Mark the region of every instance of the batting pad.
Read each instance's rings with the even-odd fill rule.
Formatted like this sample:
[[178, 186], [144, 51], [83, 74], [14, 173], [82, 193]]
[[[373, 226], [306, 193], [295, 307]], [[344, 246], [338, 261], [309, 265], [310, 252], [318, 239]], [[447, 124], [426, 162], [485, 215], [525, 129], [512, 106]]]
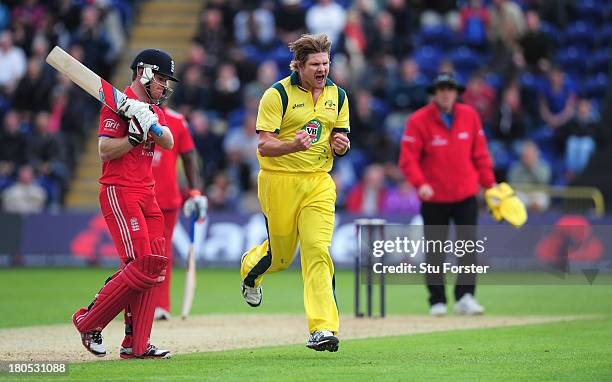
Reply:
[[101, 289], [92, 307], [85, 314], [75, 317], [74, 322], [79, 332], [83, 333], [103, 330], [111, 320], [115, 318], [126, 306], [129, 302], [133, 301], [139, 295], [156, 285], [160, 276], [163, 276], [167, 262], [167, 258], [156, 255], [145, 255], [137, 258], [131, 262], [115, 277]]
[[[148, 348], [152, 326], [154, 318], [154, 314], [156, 303], [156, 294], [158, 291], [154, 289], [149, 289], [144, 292], [134, 297], [133, 301], [129, 302], [132, 316], [132, 342], [133, 354], [137, 356], [144, 354]], [[154, 254], [165, 257], [165, 238], [159, 237], [151, 240], [151, 249]], [[165, 269], [161, 274], [165, 276]]]

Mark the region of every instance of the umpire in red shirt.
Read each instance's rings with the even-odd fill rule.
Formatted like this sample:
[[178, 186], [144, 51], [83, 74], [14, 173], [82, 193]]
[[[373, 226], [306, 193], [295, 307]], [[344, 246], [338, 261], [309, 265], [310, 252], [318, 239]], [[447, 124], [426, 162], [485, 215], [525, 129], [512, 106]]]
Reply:
[[[440, 73], [428, 89], [433, 101], [411, 114], [407, 122], [401, 144], [400, 168], [410, 183], [415, 187], [422, 202], [421, 209], [426, 240], [447, 240], [451, 220], [456, 226], [456, 238], [462, 240], [476, 240], [476, 228], [478, 212], [476, 197], [480, 187], [489, 188], [496, 184], [485, 137], [478, 114], [472, 107], [457, 102], [458, 96], [464, 89], [450, 73]], [[444, 252], [434, 251], [426, 253], [426, 263], [439, 267], [439, 272], [426, 274], [426, 281], [429, 292], [430, 314], [436, 316], [444, 316], [447, 312], [443, 270]], [[482, 314], [485, 310], [474, 298], [476, 277], [475, 273], [459, 273], [455, 290], [455, 311], [460, 314]], [[470, 265], [478, 263], [475, 252], [467, 252], [462, 256], [457, 256], [458, 265]]]

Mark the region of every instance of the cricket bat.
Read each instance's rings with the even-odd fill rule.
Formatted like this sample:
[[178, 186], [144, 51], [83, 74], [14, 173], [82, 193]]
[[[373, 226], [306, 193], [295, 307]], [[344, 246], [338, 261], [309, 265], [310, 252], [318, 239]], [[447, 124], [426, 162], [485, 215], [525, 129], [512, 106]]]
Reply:
[[190, 243], [188, 251], [187, 266], [185, 281], [183, 301], [181, 313], [182, 320], [185, 320], [190, 312], [192, 305], [196, 287], [196, 272], [195, 249], [195, 230], [197, 222], [195, 211], [190, 218]]
[[[127, 96], [88, 68], [57, 45], [51, 51], [46, 58], [46, 62], [58, 71], [69, 78], [82, 89], [108, 107], [116, 114], [118, 106]], [[162, 130], [156, 125], [152, 125], [149, 130], [157, 136], [162, 136]]]

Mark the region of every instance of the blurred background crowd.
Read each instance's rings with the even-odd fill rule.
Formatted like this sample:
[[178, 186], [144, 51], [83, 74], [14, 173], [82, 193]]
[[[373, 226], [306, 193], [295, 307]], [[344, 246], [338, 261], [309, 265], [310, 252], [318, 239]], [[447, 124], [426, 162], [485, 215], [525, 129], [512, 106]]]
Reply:
[[[201, 160], [206, 189], [213, 210], [257, 212], [256, 177], [258, 170], [255, 127], [258, 102], [265, 89], [289, 73], [290, 54], [286, 45], [303, 33], [327, 33], [333, 41], [330, 78], [349, 93], [352, 154], [337, 160], [333, 174], [338, 190], [338, 209], [360, 214], [418, 213], [419, 203], [412, 187], [406, 183], [397, 167], [400, 141], [408, 115], [429, 102], [426, 88], [438, 71], [452, 71], [467, 86], [461, 100], [475, 107], [481, 117], [498, 181], [528, 184], [569, 185], [584, 172], [593, 154], [607, 143], [600, 123], [607, 86], [612, 32], [612, 2], [601, 0], [265, 0], [253, 1], [204, 0], [197, 33], [193, 37], [186, 61], [180, 65], [171, 107], [186, 115]], [[93, 134], [99, 105], [43, 63], [51, 46], [61, 45], [104, 78], [111, 78], [129, 35], [129, 28], [137, 13], [139, 2], [117, 0], [48, 2], [31, 0], [0, 3], [0, 122], [0, 190], [5, 211], [23, 205], [32, 210], [60, 209], [86, 136]], [[527, 202], [532, 210], [541, 211], [548, 207], [547, 199], [535, 196]]]

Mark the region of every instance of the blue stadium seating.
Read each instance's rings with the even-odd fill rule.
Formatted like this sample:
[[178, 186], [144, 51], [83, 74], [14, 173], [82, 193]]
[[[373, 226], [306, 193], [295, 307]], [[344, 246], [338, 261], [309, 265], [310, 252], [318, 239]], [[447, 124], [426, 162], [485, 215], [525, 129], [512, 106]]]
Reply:
[[605, 94], [608, 84], [608, 77], [606, 73], [599, 73], [595, 75], [588, 78], [584, 83], [582, 91], [585, 96], [589, 98], [603, 98]]
[[419, 47], [413, 57], [413, 59], [416, 61], [424, 75], [430, 79], [434, 77], [437, 73], [439, 65], [442, 59], [442, 55], [439, 49], [432, 46], [426, 46]]
[[565, 45], [574, 46], [582, 46], [586, 48], [591, 47], [595, 45], [595, 34], [596, 29], [594, 24], [588, 23], [584, 21], [577, 21], [566, 28], [564, 41]]
[[579, 77], [586, 72], [586, 67], [586, 51], [575, 46], [570, 46], [559, 51], [556, 58], [557, 61], [562, 67], [566, 72], [574, 77]]

